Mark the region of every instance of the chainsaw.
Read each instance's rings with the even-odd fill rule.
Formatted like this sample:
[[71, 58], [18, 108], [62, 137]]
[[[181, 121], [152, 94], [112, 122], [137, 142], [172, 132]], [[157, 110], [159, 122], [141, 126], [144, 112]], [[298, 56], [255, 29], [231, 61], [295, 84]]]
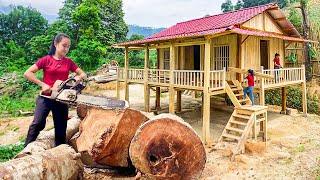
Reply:
[[76, 106], [79, 104], [85, 104], [85, 105], [97, 107], [105, 109], [123, 109], [129, 107], [128, 103], [127, 101], [119, 100], [112, 98], [101, 96], [94, 96], [85, 94], [81, 94], [81, 92], [86, 86], [86, 82], [82, 81], [77, 81], [73, 78], [70, 78], [65, 81], [56, 80], [58, 81], [56, 81], [51, 89], [51, 95], [48, 96], [41, 93], [40, 92], [40, 96], [54, 100], [60, 102], [74, 106]]

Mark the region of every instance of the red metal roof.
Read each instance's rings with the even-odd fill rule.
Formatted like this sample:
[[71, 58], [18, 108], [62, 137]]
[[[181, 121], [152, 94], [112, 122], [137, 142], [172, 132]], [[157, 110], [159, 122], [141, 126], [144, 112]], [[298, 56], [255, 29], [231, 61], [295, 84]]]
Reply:
[[273, 3], [249, 8], [247, 8], [216, 15], [210, 16], [179, 23], [162, 31], [144, 39], [140, 40], [125, 42], [116, 44], [116, 46], [121, 46], [134, 45], [148, 43], [156, 41], [162, 41], [166, 40], [173, 39], [188, 37], [194, 37], [220, 33], [236, 28], [241, 24], [249, 20], [255, 16], [267, 10], [278, 6]]

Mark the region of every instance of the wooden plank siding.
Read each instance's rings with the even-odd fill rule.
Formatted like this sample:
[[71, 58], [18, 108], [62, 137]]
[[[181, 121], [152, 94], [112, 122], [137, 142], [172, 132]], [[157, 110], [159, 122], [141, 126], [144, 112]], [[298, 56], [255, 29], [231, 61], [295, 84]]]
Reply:
[[264, 31], [271, 32], [279, 33], [280, 34], [284, 34], [282, 30], [281, 29], [272, 18], [268, 13], [264, 13], [256, 16], [251, 19], [243, 24], [242, 27]]
[[[241, 68], [244, 69], [248, 69], [250, 68], [255, 70], [259, 70], [261, 66], [260, 55], [260, 41], [263, 40], [267, 40], [269, 44], [269, 58], [268, 56], [269, 62], [269, 69], [273, 69], [274, 65], [273, 61], [275, 53], [279, 53], [280, 55], [281, 61], [281, 65], [284, 66], [284, 54], [283, 45], [284, 41], [280, 39], [274, 38], [259, 37], [253, 36], [249, 36], [246, 40], [242, 45], [241, 62]], [[247, 37], [242, 37], [242, 42], [245, 38]]]

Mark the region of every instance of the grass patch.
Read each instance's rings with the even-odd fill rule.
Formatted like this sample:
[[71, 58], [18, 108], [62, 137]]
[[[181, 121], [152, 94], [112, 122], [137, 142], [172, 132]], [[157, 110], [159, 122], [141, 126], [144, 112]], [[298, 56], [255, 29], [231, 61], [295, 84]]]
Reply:
[[6, 82], [6, 83], [0, 93], [0, 117], [3, 116], [11, 116], [9, 117], [15, 116], [13, 117], [21, 116], [19, 110], [27, 111], [31, 111], [34, 109], [35, 105], [35, 101], [36, 97], [39, 93], [40, 87], [39, 87], [33, 83], [28, 81], [22, 76], [22, 72], [18, 72], [15, 78], [10, 81]]
[[14, 131], [15, 132], [19, 130], [21, 128], [19, 127], [14, 125], [10, 125], [10, 126], [6, 128], [10, 131]]
[[294, 153], [304, 152], [305, 151], [305, 147], [304, 144], [300, 144], [294, 149]]
[[294, 160], [290, 157], [288, 158], [286, 158], [280, 161], [282, 163], [280, 164], [288, 165], [292, 163], [293, 161]]
[[27, 136], [23, 135], [19, 137], [19, 141], [21, 142], [25, 142], [26, 138], [26, 137]]
[[23, 150], [24, 146], [25, 145], [21, 142], [20, 142], [16, 144], [6, 145], [1, 145], [0, 148], [0, 162], [4, 162], [9, 160], [13, 158], [15, 156], [20, 152]]

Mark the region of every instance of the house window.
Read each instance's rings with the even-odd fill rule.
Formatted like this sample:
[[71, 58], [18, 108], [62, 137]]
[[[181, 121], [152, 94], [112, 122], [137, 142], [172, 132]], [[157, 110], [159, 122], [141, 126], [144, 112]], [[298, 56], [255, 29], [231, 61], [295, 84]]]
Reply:
[[164, 53], [164, 69], [169, 70], [170, 68], [170, 50], [165, 50]]
[[230, 53], [229, 48], [230, 50], [229, 46], [225, 46], [227, 45], [223, 46], [220, 46], [214, 47], [214, 70], [222, 70], [225, 66], [226, 70], [229, 66]]

